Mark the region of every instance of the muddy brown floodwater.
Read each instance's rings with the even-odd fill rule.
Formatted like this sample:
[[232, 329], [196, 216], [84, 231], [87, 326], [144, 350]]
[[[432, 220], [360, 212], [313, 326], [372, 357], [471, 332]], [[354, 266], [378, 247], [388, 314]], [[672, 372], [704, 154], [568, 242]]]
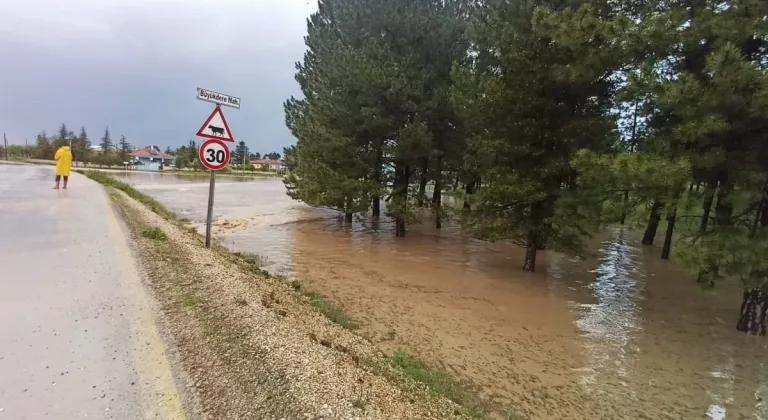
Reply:
[[[482, 242], [467, 237], [450, 221], [439, 231], [427, 224], [411, 226], [407, 238], [394, 239], [394, 225], [385, 218], [378, 224], [362, 217], [347, 227], [335, 212], [310, 208], [287, 197], [281, 180], [218, 178], [216, 193], [214, 235], [233, 250], [257, 253], [266, 257], [269, 271], [299, 278], [302, 283], [341, 304], [350, 315], [363, 323], [363, 332], [386, 351], [404, 348], [477, 384], [485, 396], [517, 408], [533, 419], [768, 419], [768, 371], [765, 339], [738, 334], [734, 328], [741, 299], [738, 284], [720, 284], [715, 291], [705, 290], [672, 263], [659, 260], [658, 251], [641, 247], [634, 231], [611, 227], [592, 242], [593, 257], [582, 261], [552, 252], [542, 252], [537, 274], [521, 272], [522, 250], [512, 244]], [[207, 179], [153, 174], [127, 174], [120, 177], [202, 227], [207, 199]]]

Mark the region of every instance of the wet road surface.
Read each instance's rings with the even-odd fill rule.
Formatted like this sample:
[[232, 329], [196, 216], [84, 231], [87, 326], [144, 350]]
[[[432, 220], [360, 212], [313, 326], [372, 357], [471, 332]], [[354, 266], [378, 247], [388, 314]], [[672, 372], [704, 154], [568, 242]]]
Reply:
[[0, 165], [0, 326], [0, 419], [184, 419], [181, 401], [171, 375], [171, 366], [159, 335], [149, 298], [142, 284], [122, 227], [102, 186], [73, 173], [68, 190], [52, 190], [53, 167]]

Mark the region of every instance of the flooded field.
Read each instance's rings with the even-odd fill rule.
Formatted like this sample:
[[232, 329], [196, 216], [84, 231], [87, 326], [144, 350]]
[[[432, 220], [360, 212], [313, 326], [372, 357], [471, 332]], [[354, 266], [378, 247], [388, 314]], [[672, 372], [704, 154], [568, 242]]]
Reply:
[[[542, 252], [538, 273], [527, 275], [520, 270], [523, 250], [511, 244], [481, 242], [467, 237], [450, 221], [439, 231], [427, 225], [411, 226], [407, 238], [394, 239], [394, 225], [385, 219], [378, 223], [362, 218], [345, 227], [336, 213], [322, 209], [312, 209], [287, 197], [280, 179], [217, 178], [214, 235], [232, 250], [254, 252], [266, 257], [269, 271], [297, 277], [303, 284], [334, 299], [364, 325], [362, 331], [384, 350], [406, 349], [479, 385], [487, 397], [517, 407], [531, 418], [552, 419], [768, 419], [768, 369], [766, 362], [766, 340], [736, 333], [734, 327], [741, 299], [738, 284], [722, 284], [714, 291], [700, 289], [692, 278], [658, 257], [658, 251], [642, 248], [634, 232], [614, 227], [593, 241], [593, 258], [579, 261], [553, 252]], [[207, 178], [146, 174], [120, 175], [123, 179], [202, 227], [207, 199]]]

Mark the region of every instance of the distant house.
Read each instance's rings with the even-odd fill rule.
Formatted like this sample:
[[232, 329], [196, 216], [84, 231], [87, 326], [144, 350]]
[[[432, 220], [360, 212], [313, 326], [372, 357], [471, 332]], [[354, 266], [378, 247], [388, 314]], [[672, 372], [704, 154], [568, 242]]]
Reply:
[[275, 160], [263, 159], [261, 160], [254, 160], [251, 162], [256, 170], [261, 169], [265, 166], [270, 170], [278, 172], [284, 171], [286, 167], [285, 161], [279, 160]]
[[160, 170], [162, 165], [163, 167], [172, 166], [175, 158], [174, 156], [165, 153], [157, 146], [147, 146], [147, 147], [136, 149], [130, 152], [130, 161], [136, 166], [138, 170], [148, 170], [153, 171]]

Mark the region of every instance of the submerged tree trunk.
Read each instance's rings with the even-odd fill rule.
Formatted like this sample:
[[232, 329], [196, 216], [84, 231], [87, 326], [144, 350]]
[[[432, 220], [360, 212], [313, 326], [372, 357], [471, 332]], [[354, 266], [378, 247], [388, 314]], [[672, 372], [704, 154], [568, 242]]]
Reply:
[[665, 235], [665, 238], [661, 256], [662, 259], [667, 260], [669, 259], [671, 250], [672, 236], [673, 236], [676, 219], [676, 214], [677, 208], [671, 210], [667, 218], [668, 223]]
[[622, 206], [622, 212], [620, 218], [620, 225], [624, 225], [626, 221], [627, 211], [627, 206], [629, 198], [629, 192], [628, 190], [624, 192]]
[[537, 252], [539, 247], [538, 240], [538, 236], [535, 231], [528, 232], [526, 247], [526, 252], [525, 259], [523, 267], [524, 271], [529, 272], [535, 272]]
[[345, 212], [345, 216], [344, 220], [345, 224], [351, 224], [353, 220], [352, 206], [353, 202], [352, 197], [348, 196], [347, 196], [345, 205], [346, 207]]
[[381, 197], [377, 196], [372, 199], [372, 217], [376, 219], [380, 218], [380, 203]]
[[[382, 179], [383, 150], [383, 146], [382, 142], [376, 143], [376, 158], [374, 172], [374, 179], [379, 187], [381, 187]], [[372, 217], [377, 220], [380, 216], [381, 208], [380, 204], [381, 196], [377, 195], [372, 199]]]
[[[712, 182], [707, 182], [702, 205], [703, 210], [702, 217], [700, 222], [699, 231], [700, 236], [705, 234], [707, 230], [710, 218], [711, 211], [715, 193], [717, 186], [717, 181]], [[700, 268], [697, 277], [697, 283], [704, 283], [708, 278], [708, 273], [711, 267], [703, 267], [705, 268]], [[697, 191], [698, 189], [698, 183], [697, 185]]]
[[700, 224], [699, 234], [704, 234], [707, 229], [711, 211], [712, 204], [714, 200], [714, 196], [716, 188], [716, 183], [708, 183], [706, 189], [702, 204], [703, 212]]
[[[715, 207], [714, 223], [717, 229], [730, 226], [732, 223], [732, 215], [733, 211], [732, 196], [733, 185], [729, 178], [729, 174], [727, 170], [723, 170], [719, 176], [719, 187], [717, 190], [717, 199]], [[716, 279], [720, 277], [719, 270], [719, 262], [711, 259], [699, 273], [697, 280], [699, 283], [708, 282], [710, 286], [714, 286]]]
[[442, 172], [442, 157], [438, 157], [437, 160], [436, 172], [434, 190], [432, 198], [432, 204], [435, 215], [435, 226], [437, 229], [441, 229], [441, 214], [442, 192], [442, 180], [441, 176]]
[[426, 187], [428, 180], [428, 160], [426, 157], [423, 162], [422, 169], [420, 176], [419, 188], [418, 197], [418, 206], [422, 208], [424, 204], [424, 200], [426, 196]]
[[660, 219], [661, 219], [660, 212], [663, 207], [663, 204], [659, 202], [654, 202], [646, 230], [642, 239], [642, 245], [653, 245], [657, 230]]
[[409, 170], [407, 166], [401, 163], [397, 163], [395, 166], [395, 176], [393, 188], [393, 196], [396, 208], [394, 210], [396, 217], [395, 223], [396, 227], [395, 233], [396, 237], [405, 237], [406, 233], [404, 216], [406, 211], [408, 190], [408, 174]]
[[473, 194], [475, 185], [474, 180], [471, 180], [466, 184], [465, 189], [465, 193], [466, 197], [464, 201], [463, 208], [469, 210], [471, 207], [468, 200], [468, 196], [472, 195]]
[[744, 291], [739, 320], [736, 325], [736, 329], [741, 332], [762, 336], [766, 335], [766, 314], [768, 311], [768, 294], [757, 288], [752, 288]]

